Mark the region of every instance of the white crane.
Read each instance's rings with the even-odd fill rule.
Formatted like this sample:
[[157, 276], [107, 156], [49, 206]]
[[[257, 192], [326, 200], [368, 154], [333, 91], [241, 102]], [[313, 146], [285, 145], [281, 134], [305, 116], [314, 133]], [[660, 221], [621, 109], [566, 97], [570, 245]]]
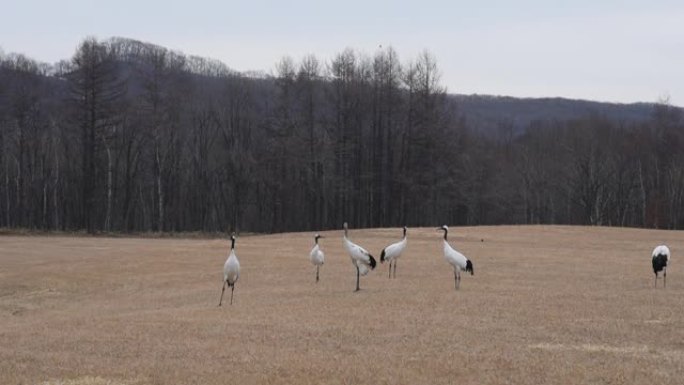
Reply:
[[440, 231], [444, 231], [443, 250], [445, 259], [452, 265], [454, 270], [455, 288], [457, 290], [460, 286], [460, 272], [463, 271], [469, 272], [474, 276], [473, 266], [472, 262], [462, 254], [451, 247], [447, 241], [448, 227], [444, 225], [436, 230]]
[[232, 305], [233, 299], [233, 295], [235, 284], [239, 278], [239, 274], [240, 266], [239, 262], [235, 254], [235, 244], [236, 238], [234, 232], [231, 236], [231, 250], [229, 256], [224, 264], [223, 271], [223, 282], [221, 296], [220, 301], [218, 306], [221, 306], [222, 300], [226, 285], [231, 287], [231, 300], [230, 304]]
[[318, 238], [325, 238], [319, 234], [315, 234], [314, 238], [315, 244], [310, 253], [310, 260], [312, 264], [316, 266], [316, 282], [320, 281], [319, 280], [319, 270], [320, 266], [324, 264], [324, 253], [320, 248], [318, 242]]
[[391, 278], [392, 274], [392, 264], [394, 264], [394, 278], [396, 278], [396, 269], [397, 261], [400, 256], [405, 249], [407, 245], [407, 228], [405, 225], [403, 228], [403, 237], [401, 241], [392, 244], [388, 246], [382, 250], [380, 259], [382, 264], [383, 263], [388, 260], [389, 264], [389, 274], [388, 278]]
[[343, 241], [345, 247], [351, 258], [353, 264], [357, 270], [356, 291], [360, 291], [359, 283], [360, 275], [365, 275], [376, 266], [376, 261], [372, 255], [366, 250], [360, 246], [352, 242], [348, 238], [348, 226], [347, 222], [344, 222], [344, 234]]
[[669, 263], [670, 257], [670, 252], [669, 248], [665, 245], [660, 245], [655, 247], [652, 253], [652, 265], [655, 276], [655, 287], [657, 287], [658, 272], [663, 271], [663, 287], [667, 286], [666, 285], [666, 270]]

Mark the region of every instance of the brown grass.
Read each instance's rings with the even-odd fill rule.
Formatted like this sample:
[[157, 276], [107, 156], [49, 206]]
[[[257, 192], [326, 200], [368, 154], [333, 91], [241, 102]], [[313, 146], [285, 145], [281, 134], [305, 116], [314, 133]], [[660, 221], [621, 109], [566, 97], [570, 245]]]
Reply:
[[[221, 271], [229, 245], [226, 240], [0, 236], [0, 384], [85, 385], [175, 384], [360, 384], [681, 384], [684, 367], [684, 265], [684, 232], [648, 230], [549, 226], [496, 227], [453, 228], [449, 241], [473, 260], [476, 276], [464, 275], [459, 292], [453, 290], [453, 274], [441, 254], [440, 233], [433, 229], [409, 229], [409, 248], [398, 264], [397, 280], [387, 280], [387, 265], [381, 265], [361, 281], [362, 292], [353, 293], [355, 273], [342, 247], [340, 231], [325, 232], [321, 242], [327, 258], [318, 284], [314, 283], [314, 268], [307, 262], [313, 234], [306, 233], [240, 237], [236, 248], [242, 267], [233, 306], [217, 307], [221, 284]], [[649, 252], [659, 243], [667, 243], [674, 252], [667, 289], [654, 289]], [[351, 238], [379, 256], [380, 248], [400, 237], [401, 229], [351, 230]]]

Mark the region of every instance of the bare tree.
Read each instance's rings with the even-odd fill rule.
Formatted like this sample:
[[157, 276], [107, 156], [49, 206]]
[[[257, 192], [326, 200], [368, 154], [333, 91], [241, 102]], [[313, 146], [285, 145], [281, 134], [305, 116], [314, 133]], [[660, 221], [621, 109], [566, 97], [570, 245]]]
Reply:
[[[77, 122], [81, 132], [81, 166], [82, 170], [81, 183], [81, 227], [92, 233], [96, 228], [95, 222], [97, 198], [96, 193], [96, 181], [98, 177], [98, 167], [101, 144], [101, 138], [105, 131], [116, 124], [116, 116], [118, 112], [115, 107], [122, 97], [123, 93], [123, 83], [119, 78], [114, 61], [105, 45], [92, 38], [88, 38], [82, 42], [72, 60], [73, 69], [68, 76], [72, 101], [77, 117]], [[113, 186], [108, 185], [108, 191]], [[110, 190], [106, 196], [111, 196]]]

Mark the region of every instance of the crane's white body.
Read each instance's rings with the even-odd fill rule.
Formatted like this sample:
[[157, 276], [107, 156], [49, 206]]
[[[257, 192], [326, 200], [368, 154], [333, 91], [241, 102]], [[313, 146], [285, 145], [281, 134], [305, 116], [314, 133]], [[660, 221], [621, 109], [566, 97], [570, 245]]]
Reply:
[[360, 290], [359, 285], [359, 276], [361, 275], [365, 276], [371, 270], [375, 268], [376, 262], [372, 255], [364, 248], [350, 241], [347, 236], [348, 228], [346, 221], [344, 224], [344, 231], [343, 244], [349, 255], [353, 264], [357, 270], [357, 280], [356, 291]]
[[323, 251], [319, 248], [318, 239], [322, 237], [318, 233], [314, 237], [315, 242], [314, 246], [310, 252], [310, 260], [313, 265], [316, 266], [316, 282], [320, 281], [319, 280], [319, 272], [320, 266], [324, 265], [324, 255]]
[[448, 263], [450, 263], [456, 273], [460, 274], [460, 271], [465, 271], [468, 259], [462, 254], [453, 248], [451, 246], [445, 239], [443, 242], [443, 250], [444, 256]]
[[224, 264], [223, 272], [224, 278], [224, 282], [228, 283], [229, 287], [235, 284], [239, 278], [240, 265], [234, 249], [231, 249], [229, 256]]
[[313, 265], [318, 266], [323, 265], [324, 263], [324, 254], [322, 250], [320, 248], [318, 244], [315, 244], [310, 253], [310, 260]]
[[401, 241], [394, 243], [390, 245], [385, 248], [385, 261], [391, 262], [398, 260], [401, 255], [405, 249], [407, 245], [407, 239], [405, 235]]
[[357, 262], [356, 265], [358, 267], [360, 276], [364, 276], [366, 275], [370, 272], [370, 268], [366, 265], [362, 263]]
[[222, 299], [226, 286], [231, 287], [231, 306], [233, 301], [233, 296], [235, 285], [239, 278], [240, 272], [240, 265], [237, 257], [235, 253], [235, 242], [236, 238], [234, 234], [231, 237], [231, 250], [229, 255], [223, 267], [223, 279], [222, 290], [219, 305], [217, 306], [222, 306]]
[[667, 259], [668, 264], [670, 260], [670, 251], [667, 245], [660, 245], [655, 247], [652, 253], [652, 257], [655, 257], [659, 255], [665, 255]]
[[392, 268], [392, 264], [394, 264], [394, 276], [396, 279], [396, 265], [397, 261], [403, 252], [406, 248], [407, 244], [407, 229], [408, 228], [404, 227], [404, 232], [402, 240], [398, 242], [392, 244], [383, 249], [381, 253], [381, 262], [389, 261], [389, 273], [391, 278]]
[[360, 246], [350, 241], [345, 234], [344, 239], [344, 244], [345, 248], [350, 256], [352, 263], [356, 266], [361, 266], [368, 267], [370, 264], [370, 254], [367, 250]]

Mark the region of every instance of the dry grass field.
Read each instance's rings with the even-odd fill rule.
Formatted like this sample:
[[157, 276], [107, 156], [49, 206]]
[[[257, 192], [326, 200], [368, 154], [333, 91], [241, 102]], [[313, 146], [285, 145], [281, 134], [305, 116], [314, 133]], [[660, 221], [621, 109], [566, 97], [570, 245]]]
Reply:
[[[319, 284], [314, 284], [315, 270], [307, 259], [313, 240], [311, 233], [240, 237], [235, 248], [242, 267], [233, 306], [217, 307], [221, 285], [221, 271], [230, 246], [227, 240], [27, 236], [0, 236], [0, 384], [120, 385], [125, 384], [684, 384], [684, 232], [559, 226], [452, 227], [449, 241], [474, 262], [475, 276], [464, 275], [459, 292], [453, 289], [453, 273], [441, 254], [441, 233], [433, 229], [409, 229], [409, 247], [398, 263], [396, 279], [388, 280], [386, 263], [362, 279], [360, 292], [354, 293], [355, 271], [342, 247], [341, 231], [324, 232], [321, 244], [326, 256]], [[667, 289], [654, 289], [649, 254], [658, 243], [668, 243], [673, 253]], [[350, 238], [371, 251], [378, 258], [383, 246], [400, 239], [401, 229], [350, 230]]]

